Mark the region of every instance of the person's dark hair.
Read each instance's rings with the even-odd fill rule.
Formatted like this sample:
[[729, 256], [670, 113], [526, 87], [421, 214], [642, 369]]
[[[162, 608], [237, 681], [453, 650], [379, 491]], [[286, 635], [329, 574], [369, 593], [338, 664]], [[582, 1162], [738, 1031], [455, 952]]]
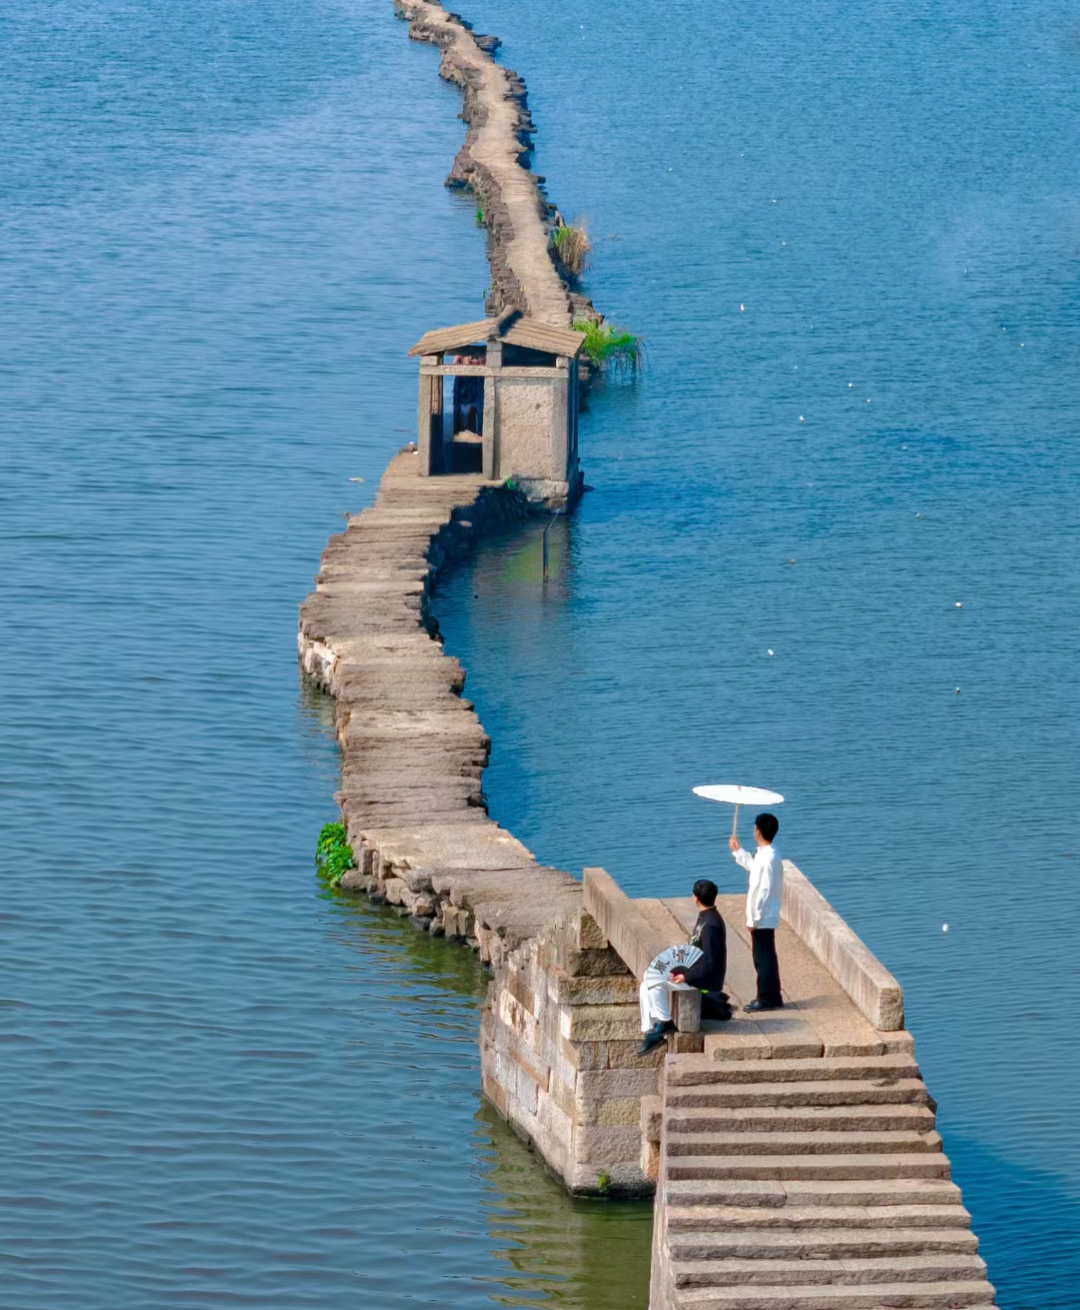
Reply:
[[756, 816], [755, 824], [761, 835], [766, 841], [771, 843], [775, 837], [779, 827], [778, 819], [771, 813], [766, 812]]
[[712, 907], [715, 903], [718, 892], [717, 885], [710, 880], [703, 879], [696, 881], [693, 887], [693, 894], [701, 904], [707, 907]]

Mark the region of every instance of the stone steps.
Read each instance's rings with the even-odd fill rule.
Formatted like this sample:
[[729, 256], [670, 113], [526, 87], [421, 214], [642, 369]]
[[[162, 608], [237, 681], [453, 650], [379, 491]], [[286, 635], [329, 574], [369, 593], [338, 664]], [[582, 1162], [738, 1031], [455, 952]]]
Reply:
[[745, 1289], [756, 1285], [773, 1287], [862, 1286], [877, 1284], [910, 1284], [972, 1281], [985, 1278], [985, 1263], [976, 1255], [968, 1253], [943, 1253], [931, 1255], [824, 1259], [807, 1258], [785, 1259], [729, 1259], [676, 1261], [673, 1267], [676, 1287], [734, 1287]]
[[719, 1111], [710, 1107], [669, 1109], [664, 1121], [669, 1134], [741, 1132], [790, 1132], [805, 1133], [821, 1131], [839, 1132], [882, 1131], [932, 1131], [935, 1126], [935, 1114], [925, 1105], [902, 1102], [889, 1104], [845, 1104], [830, 1106], [783, 1106], [725, 1107]]
[[937, 1131], [862, 1131], [852, 1132], [817, 1130], [808, 1132], [800, 1131], [679, 1133], [669, 1135], [665, 1140], [669, 1159], [691, 1156], [701, 1157], [710, 1156], [727, 1159], [745, 1155], [761, 1157], [775, 1155], [794, 1157], [805, 1155], [835, 1155], [878, 1156], [887, 1154], [910, 1155], [942, 1152], [942, 1141]]
[[677, 1205], [669, 1203], [667, 1210], [668, 1233], [732, 1233], [766, 1230], [784, 1234], [797, 1234], [809, 1231], [896, 1229], [909, 1232], [918, 1229], [967, 1230], [970, 1225], [970, 1215], [961, 1204], [837, 1206], [783, 1206]]
[[826, 1208], [864, 1210], [932, 1207], [956, 1209], [967, 1215], [961, 1204], [961, 1190], [948, 1179], [901, 1179], [881, 1181], [872, 1179], [810, 1180], [785, 1179], [782, 1183], [774, 1180], [710, 1179], [687, 1181], [669, 1181], [667, 1188], [667, 1205], [684, 1209], [703, 1207], [728, 1207], [738, 1210], [762, 1208], [783, 1216], [797, 1216], [804, 1211]]
[[994, 1303], [994, 1289], [983, 1279], [913, 1284], [909, 1282], [811, 1287], [773, 1286], [714, 1288], [681, 1288], [677, 1290], [673, 1310], [886, 1310], [974, 1310], [992, 1310]]
[[907, 1257], [935, 1254], [976, 1254], [978, 1241], [971, 1229], [941, 1227], [934, 1229], [897, 1227], [840, 1229], [801, 1228], [796, 1230], [752, 1229], [671, 1232], [671, 1218], [669, 1214], [669, 1244], [673, 1258], [678, 1261], [777, 1260], [848, 1260], [894, 1256]]
[[919, 1078], [918, 1066], [912, 1056], [901, 1054], [871, 1057], [845, 1057], [793, 1059], [713, 1060], [705, 1055], [678, 1055], [669, 1060], [666, 1074], [667, 1086], [671, 1088], [720, 1084], [746, 1084], [846, 1080], [910, 1080]]
[[907, 1104], [927, 1104], [930, 1096], [921, 1078], [856, 1079], [838, 1078], [807, 1081], [730, 1083], [668, 1087], [666, 1104], [669, 1110], [718, 1108], [733, 1109], [755, 1106], [792, 1107]]
[[724, 1156], [714, 1155], [667, 1156], [666, 1177], [672, 1180], [704, 1180], [727, 1179], [770, 1180], [814, 1180], [821, 1181], [950, 1178], [950, 1167], [947, 1157], [939, 1150], [921, 1152], [874, 1154], [781, 1154]]
[[785, 1042], [776, 1043], [772, 1058], [712, 1058], [712, 1054], [670, 1056], [665, 1069], [661, 1158], [664, 1204], [665, 1310], [961, 1310], [994, 1306], [992, 1289], [935, 1124], [935, 1108], [909, 1050], [882, 1055], [787, 1058]]

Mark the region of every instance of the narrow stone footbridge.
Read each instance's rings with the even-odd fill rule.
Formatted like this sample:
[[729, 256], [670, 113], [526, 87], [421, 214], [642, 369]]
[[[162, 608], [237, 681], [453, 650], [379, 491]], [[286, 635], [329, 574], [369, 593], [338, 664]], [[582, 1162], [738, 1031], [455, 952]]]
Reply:
[[[335, 697], [342, 764], [341, 809], [357, 864], [340, 885], [390, 901], [423, 930], [468, 942], [495, 971], [481, 1027], [483, 1086], [489, 1099], [575, 1193], [656, 1196], [650, 1310], [985, 1310], [995, 1299], [935, 1127], [935, 1106], [920, 1076], [899, 985], [795, 866], [788, 863], [779, 947], [786, 1003], [782, 1012], [703, 1024], [696, 992], [677, 993], [670, 1047], [641, 1057], [637, 985], [652, 957], [690, 933], [695, 909], [686, 899], [629, 899], [603, 869], [586, 869], [583, 881], [543, 864], [488, 816], [481, 782], [491, 743], [463, 691], [465, 670], [442, 649], [427, 602], [441, 569], [467, 554], [478, 536], [529, 516], [520, 494], [478, 477], [419, 478], [413, 448], [391, 461], [375, 502], [327, 544], [314, 591], [302, 605], [298, 651], [305, 672]], [[737, 1006], [754, 996], [754, 974], [740, 896], [720, 900], [728, 937], [728, 990]]]
[[[729, 1023], [701, 1022], [685, 999], [677, 1011], [680, 1030], [662, 1065], [658, 1093], [641, 1101], [646, 1167], [657, 1181], [650, 1310], [882, 1310], [898, 1306], [945, 1310], [994, 1306], [994, 1295], [935, 1124], [935, 1106], [915, 1062], [913, 1038], [904, 1028], [900, 987], [796, 868], [786, 865], [788, 908], [778, 936], [786, 1008], [755, 1018], [739, 1013]], [[600, 870], [587, 873], [585, 906], [637, 977], [655, 947], [688, 935], [696, 914], [692, 900], [628, 900]], [[718, 901], [727, 928], [729, 994], [739, 1007], [755, 995], [755, 977], [740, 895]]]

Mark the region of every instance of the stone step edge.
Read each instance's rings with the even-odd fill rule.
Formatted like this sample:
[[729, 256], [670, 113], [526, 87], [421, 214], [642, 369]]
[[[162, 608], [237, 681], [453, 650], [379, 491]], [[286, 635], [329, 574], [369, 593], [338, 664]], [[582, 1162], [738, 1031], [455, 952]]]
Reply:
[[[690, 1286], [689, 1280], [700, 1280], [696, 1286], [710, 1285], [703, 1280], [717, 1279], [716, 1286], [858, 1286], [875, 1282], [986, 1282], [986, 1262], [981, 1256], [958, 1252], [943, 1251], [932, 1255], [851, 1256], [839, 1259], [789, 1259], [671, 1260], [676, 1285]], [[747, 1282], [737, 1282], [742, 1276]]]
[[[878, 1131], [904, 1131], [924, 1126], [934, 1130], [936, 1117], [928, 1106], [909, 1103], [861, 1105], [815, 1106], [686, 1107], [669, 1108], [664, 1115], [664, 1125], [669, 1134], [684, 1135], [699, 1132], [739, 1132], [746, 1131], [779, 1132], [853, 1131], [841, 1126], [848, 1120]], [[904, 1128], [873, 1129], [873, 1125], [884, 1120], [904, 1124]], [[793, 1122], [801, 1122], [813, 1126], [805, 1128], [784, 1128]], [[714, 1123], [721, 1127], [702, 1127]]]
[[[715, 1197], [722, 1195], [733, 1208], [766, 1207], [777, 1212], [815, 1207], [831, 1207], [848, 1203], [864, 1208], [874, 1205], [889, 1208], [902, 1205], [942, 1204], [962, 1206], [961, 1189], [948, 1178], [874, 1180], [865, 1179], [816, 1180], [810, 1179], [760, 1180], [724, 1179], [673, 1180], [667, 1186], [667, 1204], [690, 1208], [710, 1204]], [[930, 1202], [912, 1199], [924, 1197], [935, 1198]]]
[[[734, 1155], [754, 1154], [753, 1150], [743, 1148], [762, 1147], [764, 1154], [798, 1154], [817, 1153], [826, 1147], [840, 1147], [843, 1154], [876, 1154], [903, 1150], [907, 1146], [914, 1152], [938, 1153], [943, 1150], [942, 1138], [935, 1130], [920, 1132], [913, 1130], [881, 1131], [876, 1132], [858, 1129], [846, 1132], [839, 1130], [787, 1131], [691, 1132], [674, 1134], [666, 1140], [666, 1153], [673, 1158], [698, 1153], [712, 1155]], [[860, 1145], [878, 1149], [859, 1150]]]
[[794, 1305], [800, 1310], [880, 1310], [886, 1306], [909, 1307], [914, 1310], [990, 1310], [995, 1307], [995, 1288], [985, 1280], [947, 1280], [933, 1283], [850, 1285], [795, 1289], [797, 1300], [790, 1286], [763, 1286], [751, 1288], [681, 1288], [677, 1290], [674, 1310], [792, 1310]]
[[673, 1203], [669, 1196], [665, 1211], [668, 1233], [721, 1232], [725, 1234], [747, 1231], [764, 1231], [792, 1234], [843, 1229], [854, 1231], [903, 1230], [905, 1223], [925, 1231], [937, 1228], [957, 1232], [970, 1231], [971, 1215], [961, 1203], [958, 1194], [954, 1203], [945, 1203], [845, 1206], [804, 1205], [746, 1206]]
[[890, 1056], [855, 1058], [840, 1057], [828, 1058], [717, 1061], [703, 1056], [675, 1056], [668, 1057], [665, 1073], [667, 1088], [678, 1088], [725, 1083], [756, 1083], [810, 1081], [828, 1081], [842, 1079], [911, 1079], [920, 1077], [918, 1066], [912, 1058], [904, 1056]]
[[[979, 1241], [970, 1228], [950, 1227], [909, 1228], [899, 1227], [867, 1227], [847, 1230], [840, 1228], [823, 1229], [805, 1228], [794, 1230], [771, 1228], [743, 1228], [725, 1232], [672, 1228], [668, 1215], [668, 1245], [674, 1254], [676, 1247], [692, 1247], [718, 1253], [696, 1255], [688, 1258], [707, 1260], [727, 1258], [721, 1253], [732, 1247], [752, 1247], [826, 1251], [832, 1248], [868, 1244], [883, 1246], [922, 1246], [929, 1242], [941, 1242], [956, 1250], [975, 1254]], [[906, 1252], [911, 1255], [939, 1253], [935, 1250]], [[756, 1259], [761, 1258], [755, 1254], [733, 1258]]]
[[[750, 1106], [774, 1104], [782, 1108], [819, 1105], [842, 1106], [849, 1103], [835, 1098], [848, 1095], [877, 1098], [850, 1104], [877, 1105], [904, 1104], [931, 1104], [932, 1100], [924, 1082], [914, 1077], [874, 1082], [868, 1079], [835, 1079], [800, 1081], [720, 1082], [668, 1087], [667, 1106], [671, 1110], [706, 1109], [716, 1106], [735, 1106], [740, 1099], [748, 1097], [755, 1098]], [[833, 1098], [827, 1101], [809, 1099], [819, 1096]]]
[[[941, 1152], [924, 1152], [915, 1154], [857, 1155], [739, 1156], [735, 1157], [699, 1156], [669, 1157], [666, 1162], [668, 1177], [675, 1181], [687, 1181], [693, 1178], [686, 1170], [699, 1171], [699, 1180], [720, 1180], [732, 1176], [730, 1170], [741, 1170], [741, 1177], [766, 1181], [785, 1181], [798, 1178], [800, 1172], [817, 1171], [819, 1181], [844, 1181], [852, 1178], [859, 1179], [869, 1177], [883, 1182], [899, 1176], [909, 1178], [926, 1177], [950, 1179], [949, 1159]], [[820, 1171], [848, 1170], [832, 1180]], [[680, 1179], [673, 1169], [683, 1173]]]

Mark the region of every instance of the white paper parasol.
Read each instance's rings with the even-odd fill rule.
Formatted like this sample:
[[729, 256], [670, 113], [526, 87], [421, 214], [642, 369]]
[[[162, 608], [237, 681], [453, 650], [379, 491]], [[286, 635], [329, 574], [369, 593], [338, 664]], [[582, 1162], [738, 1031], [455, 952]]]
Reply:
[[743, 805], [770, 805], [782, 803], [785, 798], [780, 794], [766, 789], [730, 784], [698, 786], [692, 789], [694, 794], [709, 800], [733, 804], [735, 808], [732, 832], [737, 832], [739, 807]]

